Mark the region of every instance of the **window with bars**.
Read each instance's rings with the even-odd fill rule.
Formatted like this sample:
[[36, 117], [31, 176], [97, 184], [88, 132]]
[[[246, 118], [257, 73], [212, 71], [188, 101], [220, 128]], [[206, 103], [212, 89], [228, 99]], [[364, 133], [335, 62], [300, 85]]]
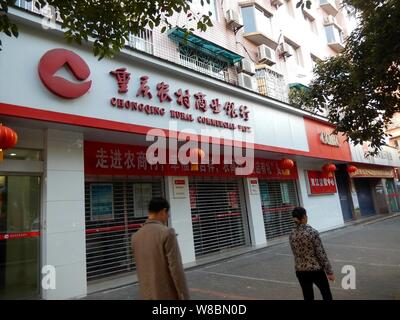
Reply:
[[85, 183], [85, 204], [86, 238], [87, 279], [91, 280], [103, 278], [135, 270], [135, 265], [132, 257], [131, 246], [131, 237], [141, 226], [147, 218], [147, 205], [152, 196], [164, 196], [162, 178], [154, 177], [146, 177], [127, 180], [104, 179], [89, 177]]
[[197, 177], [195, 178], [190, 178], [189, 183], [193, 231], [196, 256], [201, 256], [212, 253], [216, 253], [225, 250], [245, 246], [248, 242], [247, 221], [243, 195], [240, 185], [240, 180], [216, 178], [205, 178]]
[[276, 72], [268, 68], [260, 68], [256, 70], [256, 77], [258, 86], [258, 90], [260, 94], [271, 97], [284, 102], [289, 102], [288, 93], [289, 95], [288, 86], [283, 76]]
[[214, 57], [192, 47], [181, 44], [179, 44], [179, 49], [180, 64], [185, 66], [193, 70], [210, 75], [221, 80], [228, 81], [228, 69], [230, 65], [227, 61], [222, 60], [216, 57]]
[[267, 239], [271, 239], [287, 235], [290, 233], [294, 226], [292, 216], [291, 214], [294, 207], [298, 206], [299, 202], [295, 181], [286, 181], [260, 180], [259, 182], [265, 231]]

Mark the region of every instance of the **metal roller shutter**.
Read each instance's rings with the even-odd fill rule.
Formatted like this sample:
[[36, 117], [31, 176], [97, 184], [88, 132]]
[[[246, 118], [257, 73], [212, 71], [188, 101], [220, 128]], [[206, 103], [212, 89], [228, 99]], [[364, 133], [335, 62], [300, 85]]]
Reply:
[[289, 234], [293, 228], [294, 224], [291, 214], [293, 208], [298, 205], [298, 198], [296, 186], [296, 181], [282, 181], [260, 180], [259, 182], [265, 230], [267, 239], [271, 239]]
[[209, 178], [195, 177], [189, 179], [189, 184], [193, 230], [196, 257], [197, 256], [218, 252], [226, 249], [243, 246], [248, 242], [247, 221], [243, 195], [240, 180], [234, 179]]
[[[114, 179], [110, 180], [92, 177], [86, 179], [85, 188], [86, 244], [87, 274], [87, 279], [91, 280], [108, 277], [120, 273], [135, 270], [135, 265], [132, 257], [131, 248], [131, 235], [138, 230], [147, 218], [147, 210], [148, 200], [154, 196], [160, 196], [164, 195], [163, 188], [162, 178], [139, 178], [141, 177], [127, 180], [118, 180]], [[111, 197], [106, 196], [112, 193]]]

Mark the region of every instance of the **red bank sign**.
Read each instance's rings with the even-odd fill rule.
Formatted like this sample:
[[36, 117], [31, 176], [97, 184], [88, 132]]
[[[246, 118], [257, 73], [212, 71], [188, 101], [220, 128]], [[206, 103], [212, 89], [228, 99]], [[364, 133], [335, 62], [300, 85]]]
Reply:
[[337, 191], [335, 180], [333, 176], [329, 178], [328, 173], [327, 173], [320, 171], [307, 171], [307, 178], [309, 194], [311, 195], [332, 194], [336, 193]]
[[[65, 49], [54, 49], [45, 53], [39, 62], [38, 71], [40, 78], [49, 91], [63, 98], [70, 99], [78, 98], [87, 93], [91, 86], [92, 81], [86, 81], [90, 75], [90, 70], [88, 65], [80, 56], [73, 52]], [[54, 74], [64, 66], [64, 65], [68, 66], [74, 76], [81, 83], [75, 83]]]
[[[141, 175], [164, 176], [221, 176], [223, 177], [236, 176], [235, 170], [238, 166], [235, 164], [224, 164], [221, 156], [220, 164], [199, 164], [199, 170], [192, 170], [189, 164], [184, 165], [179, 162], [175, 164], [170, 163], [164, 164], [149, 164], [146, 155], [147, 148], [144, 146], [140, 146], [117, 144], [99, 142], [85, 141], [84, 153], [85, 165], [85, 173], [97, 175]], [[292, 168], [289, 175], [285, 175], [279, 166], [279, 160], [260, 159], [256, 158], [254, 161], [254, 168], [253, 173], [249, 176], [267, 179], [294, 180], [298, 178], [296, 166]]]

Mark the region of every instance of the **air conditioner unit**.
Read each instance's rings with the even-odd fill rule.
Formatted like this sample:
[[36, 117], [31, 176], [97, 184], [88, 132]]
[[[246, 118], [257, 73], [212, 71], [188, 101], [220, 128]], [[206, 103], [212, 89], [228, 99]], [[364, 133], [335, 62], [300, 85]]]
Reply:
[[255, 66], [253, 62], [249, 59], [242, 59], [239, 64], [239, 72], [241, 72], [246, 73], [250, 75], [254, 75], [255, 73]]
[[256, 87], [255, 83], [255, 79], [251, 76], [247, 74], [243, 73], [239, 73], [238, 76], [238, 85], [242, 87], [250, 90], [255, 91], [255, 87]]
[[336, 24], [337, 22], [335, 17], [331, 15], [329, 15], [325, 17], [324, 22], [325, 25]]
[[281, 43], [279, 47], [280, 54], [285, 57], [287, 58], [292, 56], [293, 55], [292, 48], [286, 43]]
[[262, 64], [273, 65], [276, 63], [275, 58], [275, 51], [267, 46], [265, 45], [261, 45], [257, 47], [258, 57], [258, 62]]
[[271, 5], [278, 7], [284, 4], [283, 0], [271, 0]]
[[240, 17], [238, 12], [231, 9], [230, 9], [226, 11], [226, 20], [228, 25], [232, 28], [238, 28], [243, 26], [243, 24]]

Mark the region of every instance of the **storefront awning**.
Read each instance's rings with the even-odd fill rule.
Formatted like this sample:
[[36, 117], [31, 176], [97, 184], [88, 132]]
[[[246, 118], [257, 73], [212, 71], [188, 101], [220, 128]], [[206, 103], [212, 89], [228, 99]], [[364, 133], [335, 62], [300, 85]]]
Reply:
[[215, 57], [222, 57], [230, 63], [233, 64], [237, 62], [242, 60], [244, 57], [235, 53], [216, 44], [212, 42], [198, 36], [192, 33], [186, 34], [184, 30], [180, 28], [176, 27], [168, 31], [168, 36], [176, 41], [185, 45], [188, 45], [192, 47], [196, 47], [197, 49]]

